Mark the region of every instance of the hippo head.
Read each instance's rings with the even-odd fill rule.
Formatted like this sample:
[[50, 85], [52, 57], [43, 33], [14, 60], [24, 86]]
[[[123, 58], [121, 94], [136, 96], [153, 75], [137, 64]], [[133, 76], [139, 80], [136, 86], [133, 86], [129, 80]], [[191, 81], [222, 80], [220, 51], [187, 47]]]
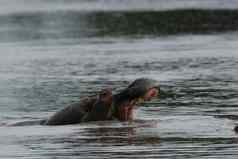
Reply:
[[137, 79], [133, 82], [125, 89], [121, 92], [115, 95], [114, 98], [114, 103], [116, 111], [115, 115], [118, 119], [123, 121], [132, 119], [133, 117], [133, 109], [135, 105], [145, 101], [149, 101], [153, 99], [154, 98], [159, 96], [160, 89], [159, 86], [159, 82], [155, 80], [146, 78], [141, 78]]
[[129, 85], [127, 89], [128, 91], [128, 93], [131, 99], [142, 99], [143, 101], [147, 101], [151, 100], [151, 99], [159, 96], [160, 88], [159, 86], [159, 82], [155, 80], [146, 78], [141, 78], [137, 79]]

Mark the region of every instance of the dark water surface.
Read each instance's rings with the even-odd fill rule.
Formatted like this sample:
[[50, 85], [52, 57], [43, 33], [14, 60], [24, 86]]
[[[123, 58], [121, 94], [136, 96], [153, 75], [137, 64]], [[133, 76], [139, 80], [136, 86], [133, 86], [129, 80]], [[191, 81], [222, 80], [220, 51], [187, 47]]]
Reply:
[[[12, 1], [2, 1], [0, 19], [0, 154], [0, 158], [7, 159], [15, 159], [92, 158], [191, 158], [195, 159], [219, 158], [236, 159], [238, 155], [238, 137], [233, 130], [238, 118], [238, 43], [237, 20], [238, 14], [236, 1], [230, 1], [226, 4], [221, 1], [174, 1], [146, 1], [130, 1], [122, 0], [121, 3], [101, 1], [46, 1]], [[74, 101], [78, 101], [81, 97], [94, 94], [104, 87], [111, 87], [115, 93], [125, 87], [132, 81], [140, 77], [147, 77], [156, 79], [161, 82], [161, 89], [169, 94], [139, 107], [136, 112], [136, 120], [130, 123], [126, 122], [98, 122], [64, 126], [42, 126], [38, 125], [22, 126], [7, 126], [18, 122], [39, 120], [46, 118], [59, 109]], [[191, 9], [164, 11], [166, 9], [196, 7], [203, 7], [203, 10]], [[214, 8], [223, 8], [219, 10]], [[17, 9], [13, 9], [17, 5]]]

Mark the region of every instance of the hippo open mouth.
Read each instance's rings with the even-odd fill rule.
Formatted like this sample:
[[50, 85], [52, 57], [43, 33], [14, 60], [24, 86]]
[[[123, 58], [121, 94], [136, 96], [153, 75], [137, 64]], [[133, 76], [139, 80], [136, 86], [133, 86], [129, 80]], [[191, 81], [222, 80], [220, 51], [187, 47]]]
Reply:
[[133, 111], [136, 106], [137, 105], [145, 101], [149, 101], [153, 99], [152, 98], [158, 97], [160, 91], [158, 81], [150, 79], [145, 78], [141, 78], [136, 80], [126, 88], [126, 89], [119, 93], [114, 96], [114, 104], [115, 110], [114, 117], [121, 121], [125, 121], [132, 120], [133, 118]]
[[126, 121], [134, 119], [133, 118], [133, 109], [134, 105], [126, 105], [128, 106], [123, 106], [119, 108], [118, 113], [119, 111], [118, 118], [121, 122], [122, 121]]

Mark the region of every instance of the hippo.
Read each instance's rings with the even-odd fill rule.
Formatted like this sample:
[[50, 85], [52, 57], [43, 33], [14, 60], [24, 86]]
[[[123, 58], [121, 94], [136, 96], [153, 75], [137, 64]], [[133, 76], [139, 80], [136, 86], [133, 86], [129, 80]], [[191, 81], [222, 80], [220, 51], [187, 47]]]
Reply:
[[160, 90], [158, 81], [152, 79], [144, 78], [140, 78], [132, 82], [129, 86], [113, 96], [111, 90], [107, 89], [101, 91], [97, 96], [83, 98], [80, 102], [72, 104], [55, 113], [49, 119], [44, 122], [44, 125], [58, 125], [75, 124], [83, 122], [94, 121], [112, 120], [116, 119], [120, 121], [128, 121], [133, 120], [133, 113], [135, 106], [145, 101], [149, 101], [156, 97], [158, 98]]
[[105, 89], [100, 92], [98, 99], [93, 105], [90, 112], [85, 115], [82, 119], [81, 122], [96, 121], [110, 120], [110, 116], [109, 113], [111, 108], [113, 96], [112, 95], [112, 91], [108, 89]]
[[108, 89], [106, 89], [101, 91], [97, 97], [85, 98], [79, 102], [77, 103], [72, 104], [68, 106], [56, 113], [51, 117], [43, 124], [47, 125], [59, 125], [74, 124], [82, 122], [91, 121], [106, 120], [107, 118], [107, 111], [108, 113], [112, 102], [112, 92]]

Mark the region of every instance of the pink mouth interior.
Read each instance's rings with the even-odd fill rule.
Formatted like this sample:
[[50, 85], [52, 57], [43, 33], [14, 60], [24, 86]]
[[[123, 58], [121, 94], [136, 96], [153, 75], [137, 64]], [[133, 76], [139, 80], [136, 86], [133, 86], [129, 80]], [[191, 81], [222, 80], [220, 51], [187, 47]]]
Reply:
[[121, 106], [123, 107], [119, 108], [119, 120], [123, 121], [127, 121], [132, 119], [133, 115], [133, 106]]

